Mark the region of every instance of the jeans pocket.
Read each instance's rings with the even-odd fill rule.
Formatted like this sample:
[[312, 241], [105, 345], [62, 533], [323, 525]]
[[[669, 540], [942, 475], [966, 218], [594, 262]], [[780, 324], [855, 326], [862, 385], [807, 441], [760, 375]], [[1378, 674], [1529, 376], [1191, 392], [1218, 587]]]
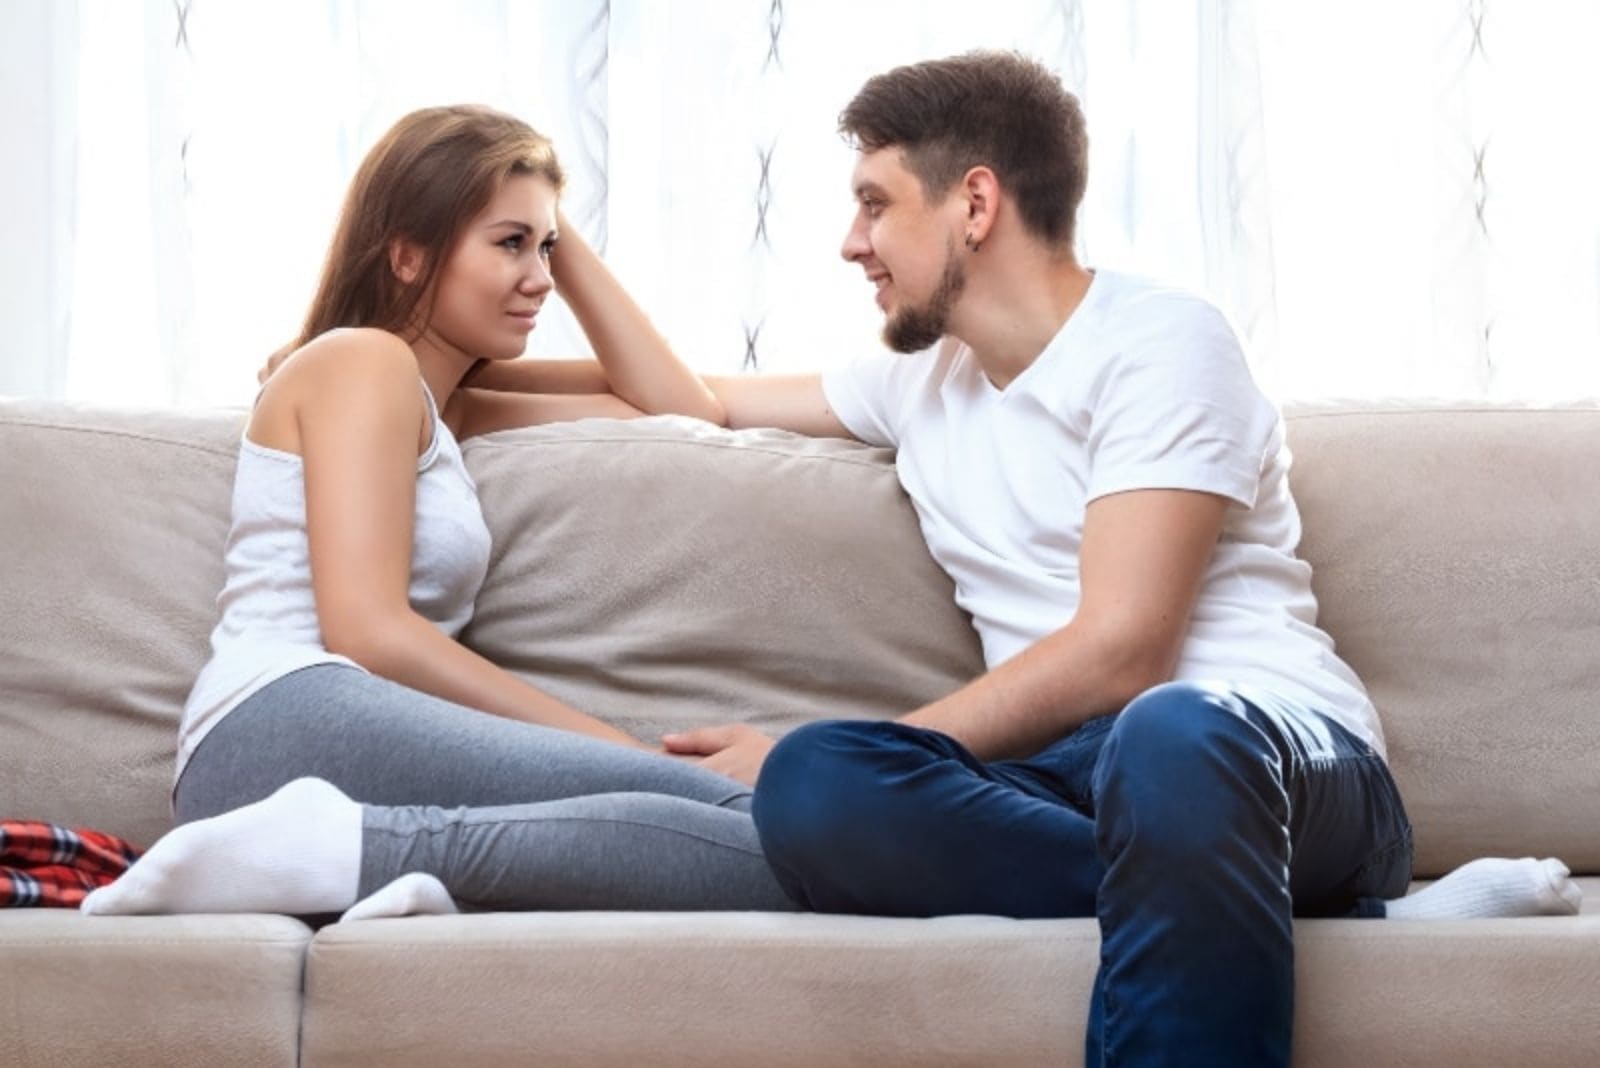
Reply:
[[1349, 896], [1357, 900], [1374, 898], [1387, 900], [1403, 896], [1408, 888], [1411, 876], [1414, 850], [1410, 827], [1406, 826], [1401, 838], [1378, 850], [1357, 872], [1350, 881]]
[[1413, 831], [1395, 780], [1382, 758], [1374, 755], [1372, 759], [1377, 765], [1377, 787], [1375, 791], [1380, 797], [1378, 803], [1390, 816], [1392, 827], [1388, 845], [1378, 850], [1357, 873], [1355, 880], [1356, 897], [1390, 899], [1406, 893], [1411, 878], [1414, 852]]
[[1362, 899], [1394, 897], [1403, 894], [1409, 880], [1412, 854], [1412, 831], [1393, 780], [1381, 756], [1360, 751], [1302, 767], [1293, 801], [1296, 814], [1292, 868], [1292, 888], [1297, 916], [1342, 916], [1362, 907]]
[[1401, 896], [1407, 891], [1411, 877], [1414, 851], [1413, 832], [1396, 784], [1383, 759], [1375, 754], [1361, 760], [1368, 770], [1367, 777], [1371, 785], [1367, 818], [1374, 831], [1375, 848], [1345, 884], [1342, 895], [1349, 900], [1389, 899]]

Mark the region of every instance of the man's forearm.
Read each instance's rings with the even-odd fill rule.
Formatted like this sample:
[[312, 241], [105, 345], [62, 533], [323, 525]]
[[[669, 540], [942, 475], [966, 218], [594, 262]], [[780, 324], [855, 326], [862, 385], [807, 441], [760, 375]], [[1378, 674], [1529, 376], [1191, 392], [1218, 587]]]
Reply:
[[1097, 635], [1089, 627], [1072, 624], [1047, 636], [955, 692], [901, 717], [902, 722], [948, 733], [982, 761], [1021, 758], [1037, 752], [1093, 717], [1116, 712], [1140, 693], [1171, 678], [1172, 666], [1168, 658], [1156, 659], [1147, 652], [1148, 644], [1122, 636]]
[[1208, 493], [1173, 490], [1147, 490], [1111, 494], [1092, 500], [1086, 511], [1079, 562], [1081, 596], [1072, 621], [960, 690], [905, 717], [906, 722], [948, 733], [983, 760], [1031, 755], [1089, 719], [1117, 711], [1146, 690], [1174, 677], [1199, 589], [1223, 526], [1230, 500]]

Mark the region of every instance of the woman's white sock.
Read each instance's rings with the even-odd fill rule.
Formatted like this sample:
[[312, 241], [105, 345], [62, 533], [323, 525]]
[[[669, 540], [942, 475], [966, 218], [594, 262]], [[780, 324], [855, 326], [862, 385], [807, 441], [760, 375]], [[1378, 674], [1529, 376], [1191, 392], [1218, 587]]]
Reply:
[[436, 915], [454, 914], [459, 911], [444, 885], [434, 876], [421, 872], [413, 872], [399, 877], [355, 904], [341, 916], [339, 922], [376, 918], [431, 914]]
[[1569, 869], [1556, 858], [1539, 859], [1482, 858], [1464, 865], [1411, 895], [1386, 902], [1386, 917], [1396, 919], [1439, 919], [1513, 917], [1543, 915], [1572, 915], [1578, 913], [1583, 891], [1569, 878]]
[[362, 807], [323, 779], [306, 779], [292, 781], [264, 800], [214, 817], [179, 826], [161, 839], [117, 881], [86, 896], [80, 911], [91, 914], [274, 912], [295, 915], [339, 912], [355, 902], [359, 878], [362, 842]]

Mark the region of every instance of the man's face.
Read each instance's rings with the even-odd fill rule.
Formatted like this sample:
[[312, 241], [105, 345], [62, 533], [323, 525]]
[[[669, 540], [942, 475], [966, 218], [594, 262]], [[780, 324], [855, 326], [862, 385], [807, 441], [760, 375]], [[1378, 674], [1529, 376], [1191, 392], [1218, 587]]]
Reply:
[[840, 253], [848, 261], [860, 265], [877, 288], [876, 301], [886, 316], [882, 338], [892, 350], [909, 353], [930, 347], [948, 332], [948, 319], [966, 283], [965, 270], [958, 243], [965, 217], [962, 201], [952, 194], [930, 204], [919, 179], [904, 165], [902, 150], [892, 146], [860, 154], [851, 180], [858, 208]]

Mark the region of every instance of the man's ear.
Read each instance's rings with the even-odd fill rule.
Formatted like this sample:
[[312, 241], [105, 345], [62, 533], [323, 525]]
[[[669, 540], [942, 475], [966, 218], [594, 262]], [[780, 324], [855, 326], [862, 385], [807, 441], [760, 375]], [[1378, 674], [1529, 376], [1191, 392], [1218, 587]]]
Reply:
[[994, 172], [987, 166], [979, 165], [969, 169], [961, 180], [959, 190], [965, 203], [967, 217], [965, 223], [967, 244], [971, 247], [981, 245], [989, 235], [994, 225], [1000, 192], [1000, 184]]
[[421, 274], [426, 257], [422, 248], [415, 243], [402, 238], [396, 238], [389, 244], [389, 261], [393, 274], [405, 285], [412, 285]]

